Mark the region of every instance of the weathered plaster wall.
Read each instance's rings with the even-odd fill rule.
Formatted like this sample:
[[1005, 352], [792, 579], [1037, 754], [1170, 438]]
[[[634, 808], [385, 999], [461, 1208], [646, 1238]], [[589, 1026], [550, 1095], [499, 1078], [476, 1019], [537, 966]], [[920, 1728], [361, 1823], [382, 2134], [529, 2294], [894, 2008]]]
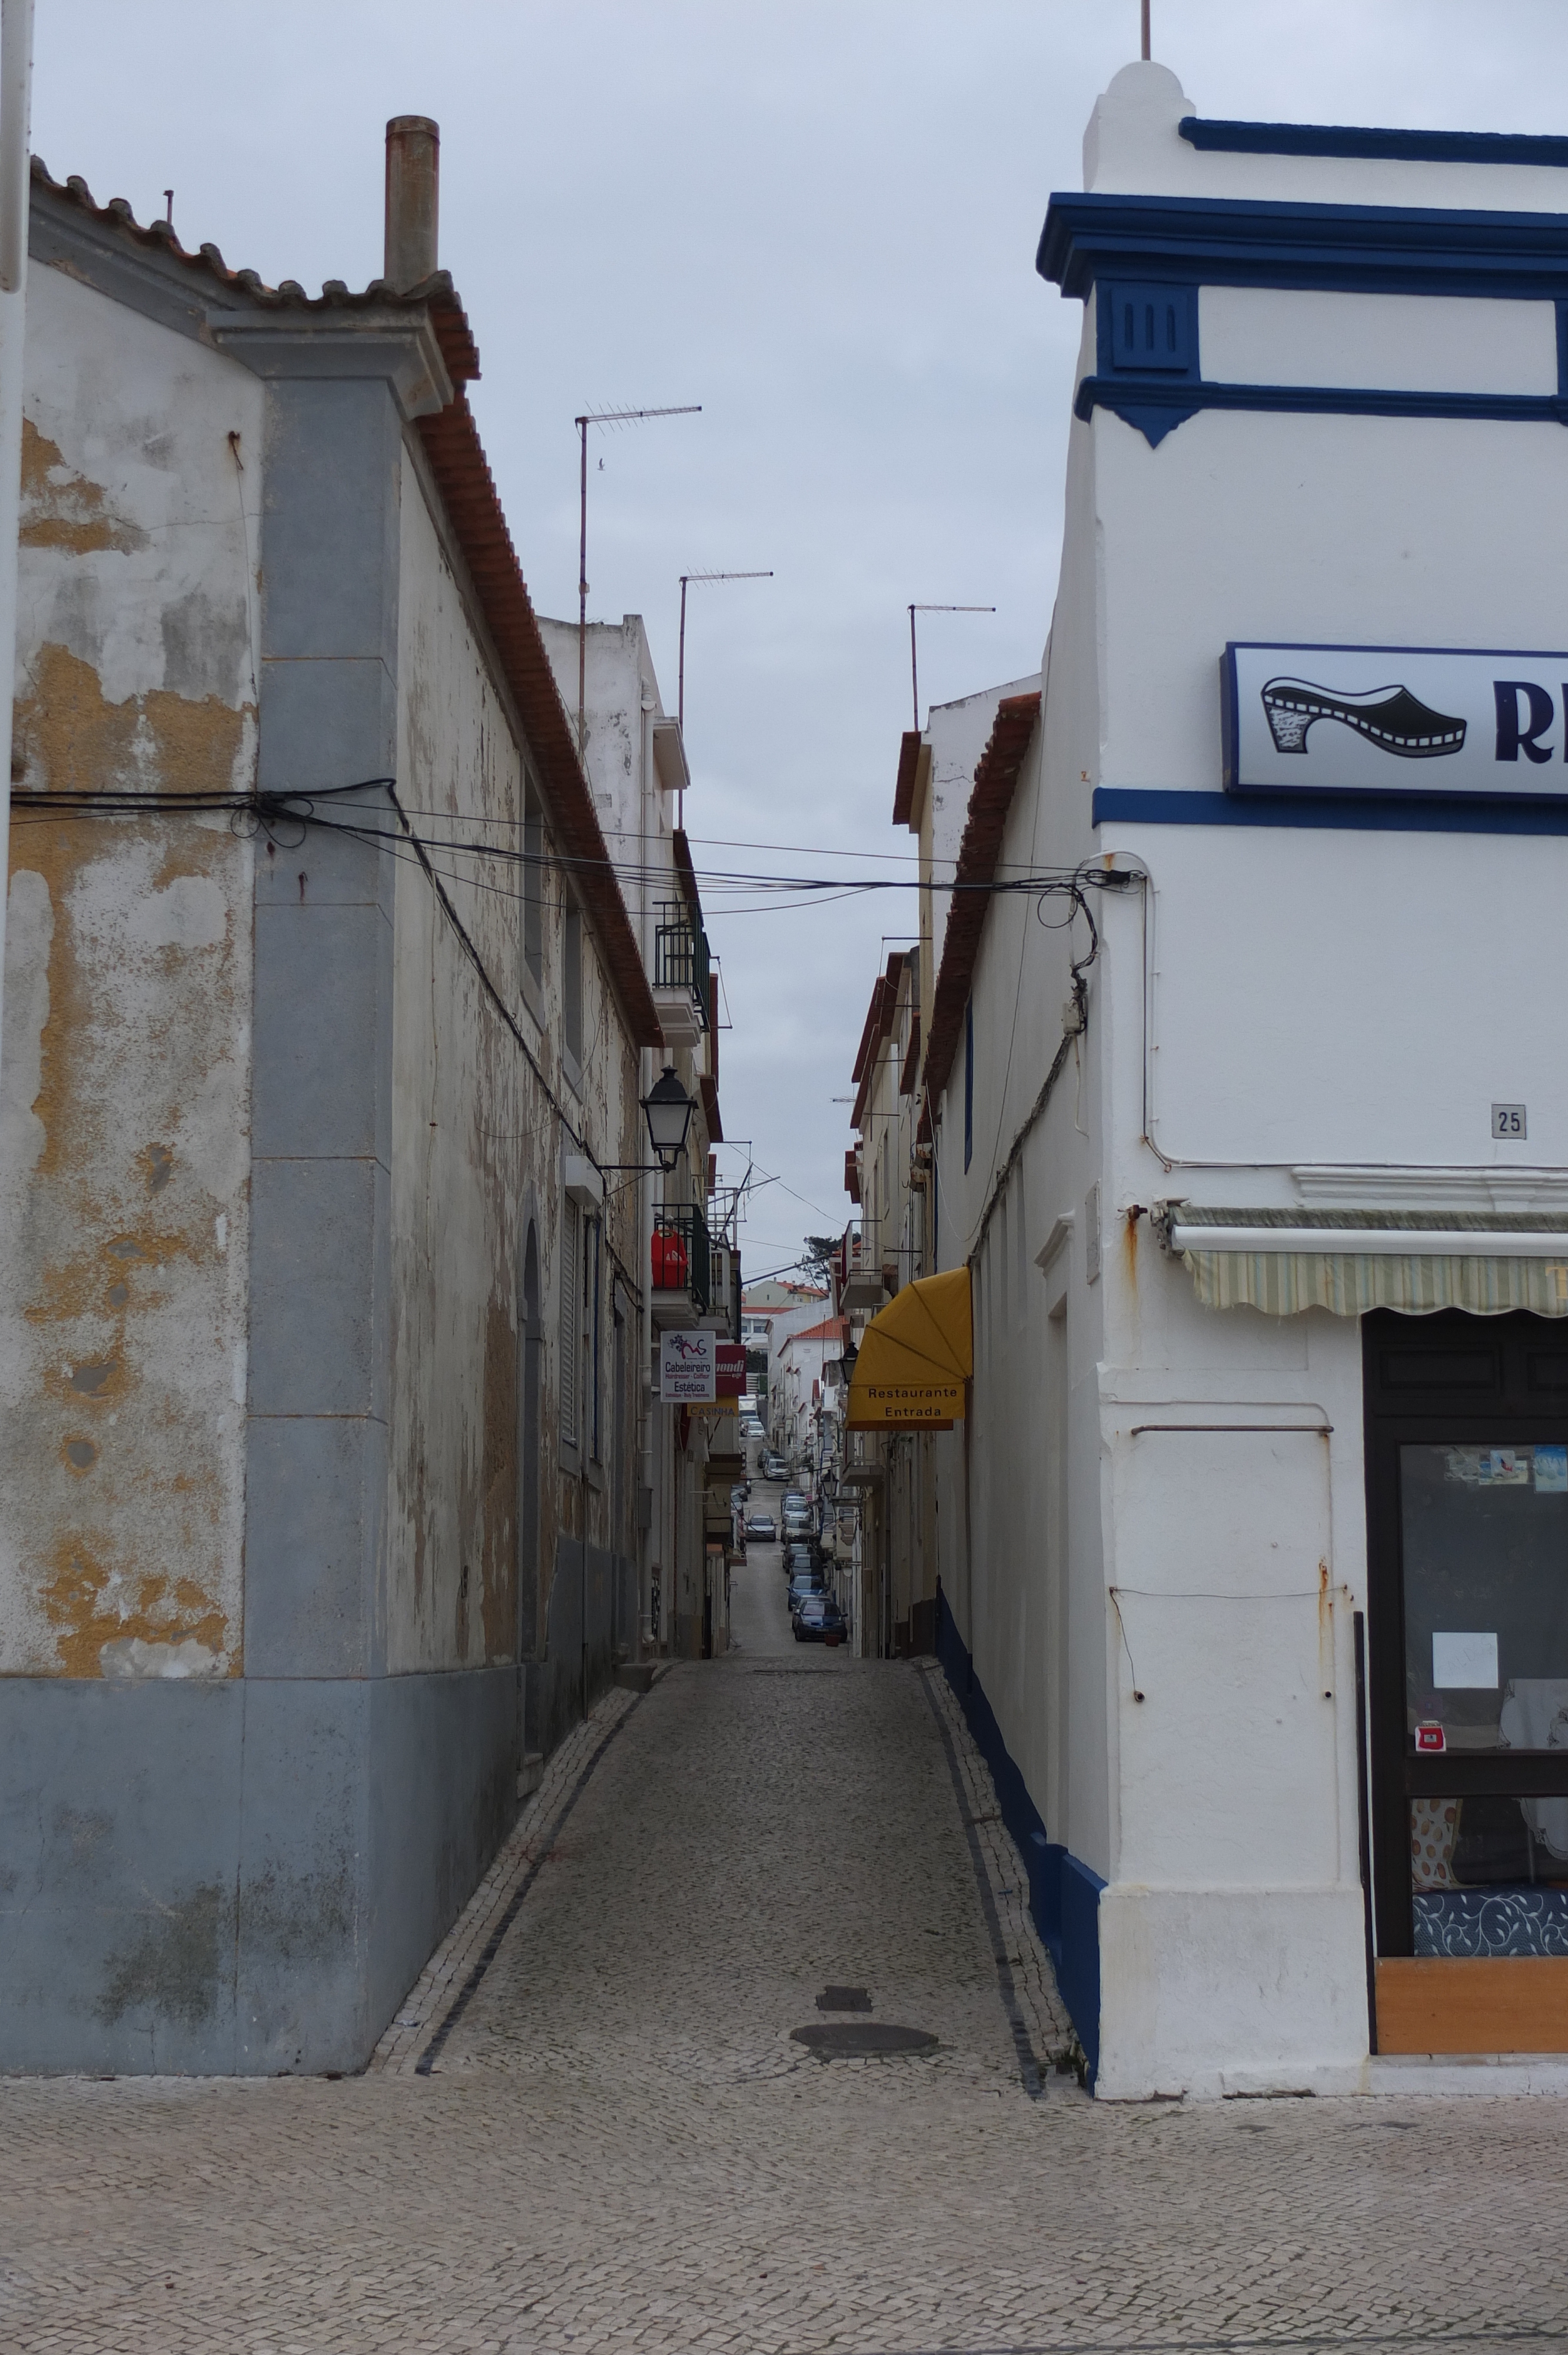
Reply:
[[[581, 929], [583, 1050], [580, 1066], [563, 1050], [564, 876], [544, 872], [543, 972], [538, 988], [522, 986], [523, 870], [506, 861], [447, 855], [438, 859], [454, 910], [523, 1039], [508, 1028], [418, 864], [404, 859], [397, 881], [393, 1097], [392, 1496], [388, 1536], [388, 1666], [393, 1671], [515, 1661], [519, 1639], [549, 1659], [547, 1726], [529, 1726], [529, 1744], [546, 1740], [582, 1683], [585, 1643], [605, 1655], [589, 1684], [604, 1681], [616, 1557], [630, 1542], [609, 1446], [616, 1331], [610, 1298], [615, 1259], [607, 1253], [601, 1272], [601, 1461], [564, 1443], [558, 1419], [563, 1154], [580, 1151], [559, 1112], [602, 1164], [637, 1159], [638, 1065], [586, 919]], [[410, 459], [404, 478], [399, 643], [399, 791], [415, 826], [427, 834], [521, 844], [524, 761], [517, 731]], [[539, 1253], [541, 1341], [538, 1592], [519, 1596], [523, 1260], [531, 1222]], [[609, 1178], [606, 1240], [624, 1267], [637, 1266], [635, 1190]]]
[[[39, 820], [21, 809], [13, 819], [0, 1135], [0, 1674], [76, 1678], [223, 1678], [240, 1671], [252, 847], [219, 815]], [[18, 783], [61, 793], [133, 794], [243, 791], [254, 763], [254, 486], [258, 484], [262, 388], [243, 369], [45, 267], [29, 292], [16, 750]]]

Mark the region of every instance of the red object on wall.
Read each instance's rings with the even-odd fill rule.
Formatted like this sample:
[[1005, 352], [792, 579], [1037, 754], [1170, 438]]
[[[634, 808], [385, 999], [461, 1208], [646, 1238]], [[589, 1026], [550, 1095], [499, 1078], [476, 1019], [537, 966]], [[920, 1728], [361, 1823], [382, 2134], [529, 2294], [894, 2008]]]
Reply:
[[715, 1398], [739, 1398], [744, 1393], [746, 1383], [746, 1351], [743, 1344], [718, 1341], [715, 1345]]
[[652, 1238], [652, 1286], [657, 1290], [684, 1290], [688, 1278], [688, 1255], [679, 1230], [656, 1228]]

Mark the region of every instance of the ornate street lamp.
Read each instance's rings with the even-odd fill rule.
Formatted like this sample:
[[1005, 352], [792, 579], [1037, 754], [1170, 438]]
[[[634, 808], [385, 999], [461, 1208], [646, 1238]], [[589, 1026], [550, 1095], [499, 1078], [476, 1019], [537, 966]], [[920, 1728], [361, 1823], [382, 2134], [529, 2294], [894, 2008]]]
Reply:
[[694, 1103], [685, 1092], [673, 1066], [665, 1066], [662, 1075], [641, 1103], [652, 1147], [660, 1167], [667, 1173], [675, 1170], [684, 1152]]

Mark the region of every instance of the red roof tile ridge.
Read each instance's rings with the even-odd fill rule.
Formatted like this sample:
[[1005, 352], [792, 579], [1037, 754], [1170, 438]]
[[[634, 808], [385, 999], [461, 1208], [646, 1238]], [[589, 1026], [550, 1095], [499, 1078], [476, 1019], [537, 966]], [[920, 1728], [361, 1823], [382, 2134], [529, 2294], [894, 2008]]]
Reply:
[[418, 420], [418, 429], [450, 518], [472, 571], [486, 621], [534, 752], [560, 849], [573, 864], [574, 885], [589, 912], [635, 1043], [658, 1048], [663, 1039], [642, 959], [531, 601], [466, 394], [461, 389], [446, 410]]
[[167, 221], [141, 225], [124, 198], [100, 207], [79, 176], [59, 184], [36, 156], [32, 159], [33, 185], [89, 214], [95, 220], [264, 307], [321, 314], [333, 310], [387, 305], [429, 312], [456, 396], [441, 412], [418, 420], [418, 430], [484, 610], [485, 617], [536, 759], [562, 850], [576, 865], [577, 890], [588, 908], [636, 1044], [659, 1048], [663, 1039], [643, 964], [492, 474], [462, 385], [480, 374], [477, 348], [450, 272], [442, 270], [401, 293], [381, 278], [356, 295], [341, 281], [327, 281], [315, 299], [293, 280], [268, 288], [253, 270], [230, 271], [215, 244], [188, 253]]
[[481, 371], [477, 346], [450, 271], [440, 270], [412, 288], [399, 290], [379, 276], [357, 294], [341, 279], [324, 281], [320, 296], [312, 298], [299, 282], [287, 278], [272, 288], [252, 268], [230, 269], [217, 244], [207, 241], [194, 252], [184, 248], [171, 224], [164, 220], [139, 223], [128, 200], [118, 197], [98, 205], [86, 180], [76, 174], [58, 182], [39, 156], [31, 159], [32, 184], [144, 248], [160, 251], [192, 273], [205, 275], [224, 291], [232, 290], [267, 309], [303, 310], [317, 314], [338, 309], [362, 309], [383, 305], [429, 310], [449, 373], [455, 384], [476, 380]]
[[916, 730], [904, 732], [901, 739], [892, 823], [907, 826], [910, 822], [915, 784], [919, 757], [924, 739], [920, 731]]
[[799, 1330], [786, 1337], [780, 1347], [780, 1350], [789, 1347], [791, 1342], [832, 1339], [842, 1339], [845, 1331], [844, 1319], [834, 1316], [810, 1327]]
[[[1042, 701], [1040, 690], [1001, 699], [987, 744], [977, 766], [955, 872], [956, 885], [984, 886], [993, 880], [1020, 770], [1037, 725]], [[940, 1097], [950, 1071], [991, 900], [983, 888], [954, 890], [934, 993], [924, 1078], [928, 1102]]]

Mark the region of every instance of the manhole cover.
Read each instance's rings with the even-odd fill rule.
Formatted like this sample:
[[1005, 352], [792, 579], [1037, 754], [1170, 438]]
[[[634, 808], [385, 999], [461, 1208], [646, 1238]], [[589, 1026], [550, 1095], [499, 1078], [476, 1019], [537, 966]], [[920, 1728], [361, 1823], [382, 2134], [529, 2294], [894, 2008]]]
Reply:
[[839, 2057], [866, 2057], [902, 2052], [926, 2052], [937, 2048], [937, 2036], [913, 2028], [888, 2023], [843, 2021], [811, 2024], [791, 2031], [791, 2040], [799, 2041], [825, 2060]]
[[870, 1992], [863, 1987], [832, 1985], [825, 1987], [816, 1998], [817, 2009], [822, 2011], [843, 2012], [868, 2012], [873, 2009]]

